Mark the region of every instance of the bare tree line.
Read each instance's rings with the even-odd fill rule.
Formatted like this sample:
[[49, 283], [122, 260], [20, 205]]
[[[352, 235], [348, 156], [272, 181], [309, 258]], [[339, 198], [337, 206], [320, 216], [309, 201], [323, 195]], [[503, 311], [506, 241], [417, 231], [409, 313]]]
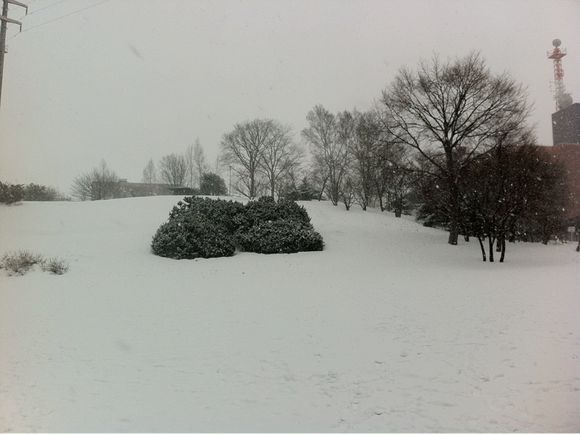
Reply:
[[[514, 158], [513, 167], [525, 160], [530, 167], [533, 159], [525, 153], [511, 152], [512, 148], [535, 145], [534, 133], [526, 122], [530, 112], [526, 90], [507, 74], [493, 74], [479, 54], [473, 53], [464, 57], [441, 61], [437, 56], [422, 62], [414, 69], [402, 68], [368, 111], [348, 110], [332, 113], [321, 105], [314, 106], [306, 115], [306, 125], [297, 138], [290, 127], [272, 119], [255, 119], [236, 124], [222, 137], [220, 163], [229, 169], [230, 194], [235, 192], [251, 199], [264, 195], [327, 199], [335, 206], [342, 202], [348, 211], [356, 203], [364, 210], [371, 206], [393, 211], [398, 218], [412, 207], [416, 208], [418, 217], [426, 223], [449, 229], [449, 244], [457, 244], [459, 235], [487, 238], [505, 247], [505, 238], [529, 237], [532, 231], [524, 233], [519, 228], [527, 215], [526, 227], [557, 227], [530, 220], [530, 205], [513, 210], [510, 223], [486, 232], [474, 226], [474, 209], [480, 214], [489, 211], [475, 205], [473, 198], [485, 193], [477, 187], [501, 184], [511, 172], [504, 165], [502, 171], [489, 169], [482, 183], [475, 182], [474, 178], [485, 176], [477, 164], [500, 165], [497, 155]], [[143, 183], [161, 182], [174, 186], [198, 187], [208, 168], [201, 143], [197, 140], [181, 154], [168, 154], [156, 164], [150, 159], [143, 172]], [[558, 215], [557, 208], [566, 208], [566, 196], [555, 192], [563, 183], [556, 180], [548, 187], [535, 189], [523, 202], [540, 204], [540, 196], [552, 205], [534, 215]], [[76, 197], [100, 197], [105, 196], [85, 178], [79, 178], [75, 183]], [[515, 196], [506, 189], [499, 191], [488, 188], [486, 195], [493, 191], [500, 200], [514, 200]], [[559, 168], [544, 164], [544, 177], [558, 172]], [[94, 180], [106, 173], [106, 166], [90, 173]], [[525, 176], [513, 176], [513, 182], [529, 182]], [[529, 176], [534, 172], [529, 168], [519, 167]], [[559, 200], [548, 201], [547, 194]], [[540, 152], [533, 157], [544, 158]]]
[[232, 131], [225, 134], [221, 142], [222, 156], [222, 161], [232, 169], [236, 177], [234, 188], [239, 193], [251, 199], [255, 198], [262, 192], [267, 191], [271, 197], [275, 197], [278, 188], [283, 178], [300, 166], [302, 155], [300, 148], [293, 142], [290, 128], [270, 119], [258, 119], [235, 125]]
[[[195, 144], [188, 146], [183, 154], [172, 153], [161, 157], [157, 164], [150, 158], [142, 172], [142, 182], [148, 184], [160, 183], [173, 187], [188, 187], [192, 189], [199, 189], [203, 176], [209, 173], [204, 151], [198, 139], [196, 139]], [[102, 160], [98, 166], [88, 172], [78, 176], [73, 181], [72, 196], [80, 200], [99, 200], [117, 198], [122, 196], [119, 176]], [[209, 177], [208, 181], [215, 183], [214, 177]]]
[[203, 174], [209, 171], [204, 151], [199, 139], [196, 139], [195, 143], [188, 146], [183, 154], [176, 154], [174, 153], [163, 156], [156, 166], [151, 158], [143, 170], [142, 182], [150, 184], [158, 182], [166, 184], [175, 187], [180, 187], [199, 188]]
[[[306, 116], [307, 126], [300, 134], [310, 151], [308, 178], [319, 199], [326, 197], [336, 206], [341, 201], [348, 211], [355, 202], [364, 210], [373, 205], [394, 211], [397, 217], [412, 206], [418, 209], [418, 217], [449, 230], [448, 244], [456, 245], [460, 234], [489, 240], [488, 256], [483, 248], [483, 258], [492, 260], [494, 244], [505, 257], [505, 239], [528, 239], [538, 236], [544, 241], [561, 226], [568, 198], [560, 168], [537, 149], [534, 134], [527, 121], [530, 111], [526, 90], [507, 74], [493, 74], [479, 54], [474, 54], [442, 62], [437, 56], [420, 63], [416, 69], [402, 68], [372, 109], [362, 113], [356, 110], [332, 113], [321, 105], [315, 106]], [[295, 179], [303, 161], [298, 157], [275, 177], [267, 169], [266, 151], [273, 149], [278, 132], [286, 137], [278, 122], [257, 120], [238, 125], [222, 140], [222, 156], [236, 170], [238, 191], [250, 198], [257, 196], [263, 183], [269, 180], [269, 194], [274, 197], [279, 179]], [[488, 205], [495, 201], [514, 205], [501, 208]], [[545, 180], [533, 189], [523, 187], [532, 185], [535, 178]], [[282, 147], [287, 150], [290, 143], [286, 138]], [[504, 165], [498, 155], [511, 162]], [[537, 168], [534, 161], [544, 161]]]

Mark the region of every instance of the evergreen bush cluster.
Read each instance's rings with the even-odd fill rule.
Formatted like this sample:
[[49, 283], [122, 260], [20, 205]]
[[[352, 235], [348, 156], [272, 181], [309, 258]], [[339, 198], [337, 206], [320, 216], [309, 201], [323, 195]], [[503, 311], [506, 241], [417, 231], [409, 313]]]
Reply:
[[315, 231], [310, 223], [310, 219], [305, 209], [292, 201], [284, 200], [276, 201], [268, 196], [249, 202], [245, 205], [237, 202], [193, 197], [186, 197], [175, 206], [170, 213], [168, 222], [164, 223], [153, 237], [152, 248], [154, 254], [177, 259], [209, 258], [233, 255], [237, 247], [244, 251], [259, 253], [292, 253], [302, 251], [315, 251], [324, 249], [322, 237]]
[[294, 253], [302, 251], [318, 251], [323, 249], [323, 241], [321, 235], [313, 230], [311, 225], [303, 223], [299, 221], [290, 219], [281, 219], [283, 220], [263, 221], [250, 228], [247, 232], [243, 232], [238, 235], [239, 244], [244, 251], [268, 254], [279, 253]]
[[47, 186], [31, 183], [27, 185], [4, 183], [0, 182], [0, 203], [10, 204], [22, 201], [53, 201], [70, 200], [53, 188]]
[[152, 249], [155, 254], [159, 256], [168, 257], [176, 259], [192, 259], [200, 257], [207, 258], [227, 256], [233, 256], [235, 248], [231, 237], [224, 228], [211, 222], [205, 218], [201, 218], [192, 214], [190, 219], [175, 219], [163, 224], [158, 230], [153, 239], [152, 245]]
[[0, 203], [10, 204], [21, 201], [24, 195], [24, 187], [21, 185], [14, 185], [0, 182]]

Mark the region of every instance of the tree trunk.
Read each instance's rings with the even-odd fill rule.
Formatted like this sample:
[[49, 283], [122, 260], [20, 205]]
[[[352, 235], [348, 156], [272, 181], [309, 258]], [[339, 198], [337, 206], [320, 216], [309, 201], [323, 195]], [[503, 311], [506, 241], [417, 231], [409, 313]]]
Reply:
[[501, 250], [500, 263], [503, 263], [504, 261], [506, 248], [506, 244], [505, 237], [502, 237], [501, 242]]
[[477, 236], [478, 239], [482, 254], [483, 262], [486, 262], [486, 254], [484, 245], [482, 240], [481, 237]]
[[488, 237], [489, 247], [489, 262], [494, 262], [494, 253], [493, 255], [494, 240], [492, 236], [490, 236]]
[[382, 194], [381, 196], [380, 194], [378, 195], [380, 208], [381, 212], [384, 212], [384, 207]]
[[255, 184], [254, 173], [250, 173], [250, 178], [249, 195], [249, 199], [251, 200], [255, 199]]
[[[456, 170], [451, 149], [444, 145], [445, 150], [448, 175], [447, 173], [447, 181], [450, 194], [450, 223], [448, 243], [452, 245], [457, 245], [458, 241], [460, 222], [460, 195], [456, 178]], [[491, 251], [490, 256], [491, 258]]]
[[271, 196], [272, 199], [275, 199], [275, 182], [272, 175], [272, 178], [270, 182]]
[[400, 218], [402, 214], [404, 204], [404, 200], [402, 196], [397, 196], [395, 202], [395, 217]]
[[452, 245], [456, 245], [458, 244], [458, 240], [459, 232], [457, 226], [453, 221], [450, 225], [449, 231], [448, 244]]
[[327, 184], [328, 178], [325, 178], [323, 181], [322, 186], [319, 193], [318, 197], [318, 201], [321, 201], [322, 199], [323, 194]]

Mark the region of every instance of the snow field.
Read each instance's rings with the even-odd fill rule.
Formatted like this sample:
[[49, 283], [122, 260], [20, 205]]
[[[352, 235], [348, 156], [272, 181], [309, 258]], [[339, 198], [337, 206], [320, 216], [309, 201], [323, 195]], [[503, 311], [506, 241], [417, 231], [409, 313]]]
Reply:
[[445, 233], [379, 212], [347, 211], [324, 202], [303, 203], [326, 244], [325, 251], [285, 255], [238, 254], [230, 258], [179, 261], [153, 256], [149, 250], [150, 239], [180, 197], [155, 197], [79, 203], [25, 203], [20, 206], [0, 207], [0, 255], [20, 248], [68, 260], [71, 270], [61, 277], [34, 271], [22, 277], [0, 276], [0, 431], [567, 431], [580, 430], [580, 257], [571, 245], [509, 244], [505, 264], [482, 263], [476, 241], [448, 247]]

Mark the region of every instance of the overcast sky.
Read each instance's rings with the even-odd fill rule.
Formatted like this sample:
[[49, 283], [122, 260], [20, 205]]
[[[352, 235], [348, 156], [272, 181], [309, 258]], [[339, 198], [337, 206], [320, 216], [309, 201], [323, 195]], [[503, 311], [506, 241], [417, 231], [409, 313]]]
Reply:
[[[550, 115], [555, 107], [551, 92], [552, 64], [545, 56], [553, 38], [560, 38], [569, 55], [564, 59], [565, 83], [575, 100], [580, 101], [580, 0], [491, 0], [305, 1], [85, 0], [29, 0], [30, 14], [22, 19], [24, 31], [17, 35], [15, 25], [10, 28], [0, 117], [0, 180], [23, 183], [33, 182], [52, 185], [69, 194], [72, 179], [105, 159], [120, 177], [139, 182], [147, 160], [182, 151], [198, 137], [212, 163], [218, 154], [220, 139], [235, 123], [259, 117], [271, 117], [293, 127], [297, 141], [304, 126], [306, 113], [317, 103], [333, 111], [356, 108], [368, 110], [402, 65], [412, 66], [436, 52], [445, 57], [461, 56], [478, 49], [494, 72], [508, 72], [527, 87], [535, 109], [532, 119], [541, 143], [551, 145]], [[19, 19], [24, 14], [19, 7], [11, 6], [10, 17]]]

